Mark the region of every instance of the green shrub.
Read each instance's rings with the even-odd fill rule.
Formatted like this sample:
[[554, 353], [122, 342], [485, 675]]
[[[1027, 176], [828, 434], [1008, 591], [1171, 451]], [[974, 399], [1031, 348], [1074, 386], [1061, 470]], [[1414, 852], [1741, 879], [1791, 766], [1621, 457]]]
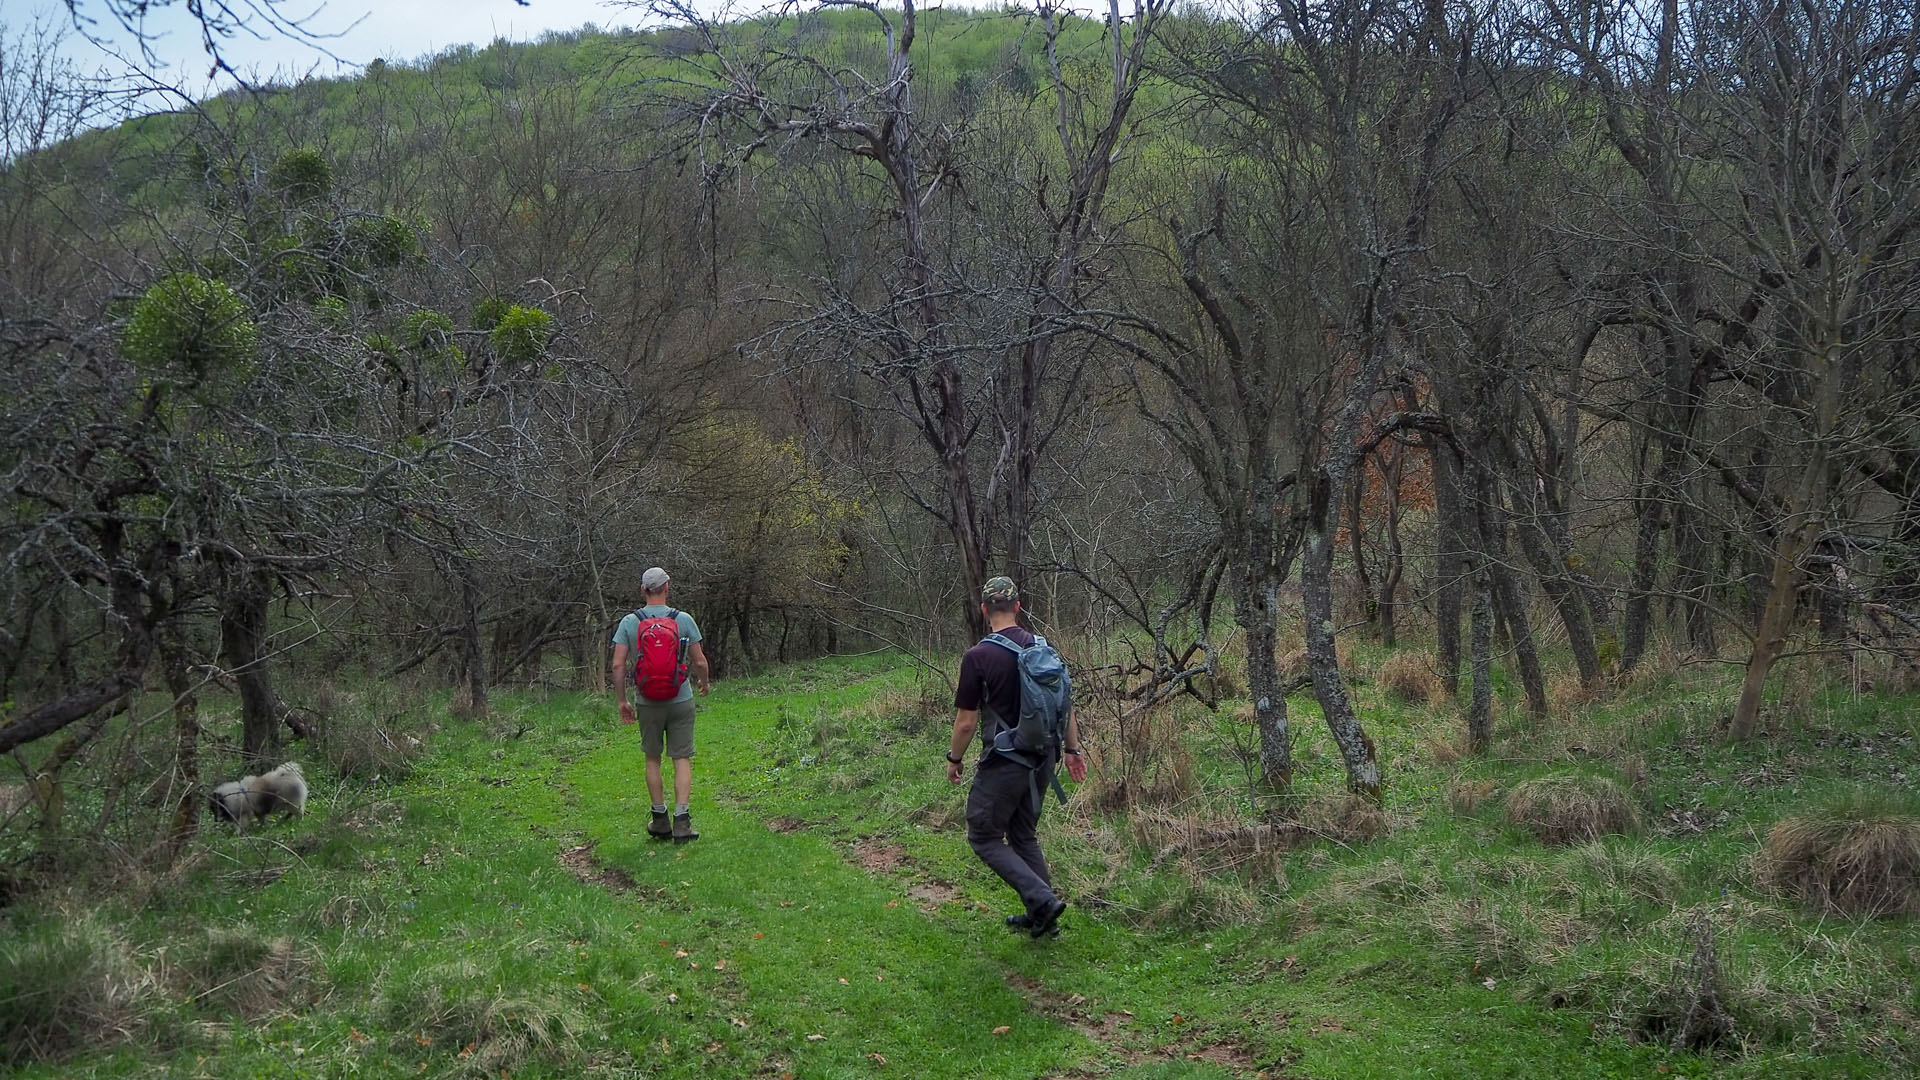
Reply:
[[497, 354], [503, 362], [512, 365], [529, 363], [537, 359], [544, 351], [551, 337], [551, 316], [542, 310], [515, 305], [508, 308], [490, 332], [490, 339]]
[[512, 306], [506, 301], [498, 297], [489, 296], [477, 301], [473, 310], [472, 322], [475, 328], [484, 331], [490, 332], [495, 329]]
[[309, 202], [326, 196], [333, 189], [333, 174], [330, 164], [318, 150], [310, 147], [301, 147], [284, 152], [268, 169], [267, 181], [270, 188], [291, 203]]
[[227, 284], [182, 271], [167, 276], [151, 286], [136, 305], [122, 335], [122, 351], [138, 369], [151, 374], [185, 375], [194, 383], [216, 374], [240, 383], [252, 374], [259, 334], [244, 301]]
[[352, 221], [346, 228], [346, 238], [353, 251], [370, 265], [377, 268], [391, 268], [420, 259], [422, 248], [419, 233], [413, 225], [396, 216], [384, 215]]
[[347, 303], [343, 298], [336, 296], [322, 296], [313, 303], [312, 310], [316, 323], [331, 330], [344, 330], [348, 327], [349, 315]]
[[422, 308], [411, 313], [402, 321], [401, 337], [408, 347], [424, 354], [433, 355], [442, 353], [452, 348], [453, 323], [447, 316], [431, 309]]

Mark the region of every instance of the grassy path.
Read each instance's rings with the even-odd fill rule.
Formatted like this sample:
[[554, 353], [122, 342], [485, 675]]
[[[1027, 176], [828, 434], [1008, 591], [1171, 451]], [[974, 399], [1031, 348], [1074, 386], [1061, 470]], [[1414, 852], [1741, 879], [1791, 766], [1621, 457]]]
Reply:
[[923, 738], [925, 752], [880, 748], [900, 760], [867, 764], [886, 779], [847, 792], [791, 779], [804, 754], [775, 752], [794, 716], [824, 718], [859, 706], [887, 677], [837, 681], [829, 673], [818, 687], [773, 696], [769, 688], [735, 685], [702, 703], [694, 805], [702, 840], [680, 847], [647, 838], [642, 756], [630, 729], [558, 773], [567, 790], [547, 826], [582, 837], [612, 891], [632, 904], [631, 948], [658, 1016], [646, 1032], [663, 1075], [992, 1077], [1109, 1076], [1130, 1078], [1654, 1075], [1653, 1055], [1591, 1044], [1577, 1021], [1520, 1008], [1487, 988], [1396, 994], [1408, 966], [1389, 941], [1328, 969], [1294, 944], [1263, 940], [1261, 931], [1142, 933], [1076, 910], [1062, 938], [1038, 943], [1004, 930], [1000, 918], [1016, 906], [1010, 892], [972, 859], [959, 828], [919, 828], [897, 809], [923, 798], [959, 805], [965, 795], [938, 778], [942, 737]]
[[[1017, 985], [1033, 985], [1052, 954], [1068, 954], [1072, 968], [1086, 968], [1096, 936], [1083, 931], [1043, 945], [1005, 933], [982, 935], [999, 916], [982, 911], [942, 879], [928, 877], [898, 843], [868, 842], [864, 867], [854, 861], [840, 829], [806, 827], [806, 803], [767, 789], [765, 744], [773, 737], [773, 711], [764, 699], [723, 692], [702, 706], [696, 776], [698, 841], [682, 847], [653, 840], [642, 832], [647, 810], [637, 738], [619, 738], [565, 773], [577, 801], [575, 825], [590, 841], [597, 864], [631, 879], [636, 908], [635, 947], [651, 966], [656, 998], [674, 997], [664, 1012], [663, 1039], [684, 1043], [689, 1075], [712, 1067], [737, 1074], [793, 1072], [796, 1076], [1023, 1076], [1066, 1071], [1095, 1051], [1072, 1027], [1037, 1014]], [[828, 707], [861, 697], [857, 688], [818, 695]]]
[[[1307, 849], [1288, 855], [1286, 883], [1235, 919], [1182, 918], [1206, 882], [1167, 872], [1106, 821], [1051, 809], [1042, 834], [1070, 900], [1103, 899], [1070, 909], [1060, 939], [1036, 942], [1002, 927], [1015, 899], [968, 851], [958, 819], [965, 792], [943, 779], [946, 711], [885, 659], [800, 665], [765, 679], [728, 682], [701, 706], [693, 807], [702, 839], [684, 847], [650, 840], [638, 730], [618, 725], [608, 701], [571, 695], [501, 700], [489, 724], [450, 724], [404, 784], [323, 787], [308, 818], [241, 838], [211, 832], [192, 886], [10, 912], [16, 932], [50, 942], [48, 957], [112, 957], [155, 978], [136, 1041], [24, 1070], [24, 1077], [276, 1077], [913, 1078], [917, 1080], [1318, 1080], [1881, 1076], [1885, 1068], [1851, 1052], [1806, 1058], [1790, 1050], [1703, 1060], [1598, 1029], [1596, 1007], [1540, 1008], [1539, 972], [1504, 934], [1500, 905], [1526, 901], [1447, 876], [1498, 873], [1551, 886], [1599, 852], [1551, 852], [1478, 821], [1441, 814], [1357, 849]], [[1634, 961], [1631, 937], [1605, 930], [1587, 944], [1578, 976], [1599, 988]], [[1646, 921], [1668, 901], [1614, 897], [1581, 884], [1579, 902]], [[1427, 914], [1481, 922], [1425, 934]], [[1253, 894], [1236, 878], [1214, 895], [1238, 903]]]

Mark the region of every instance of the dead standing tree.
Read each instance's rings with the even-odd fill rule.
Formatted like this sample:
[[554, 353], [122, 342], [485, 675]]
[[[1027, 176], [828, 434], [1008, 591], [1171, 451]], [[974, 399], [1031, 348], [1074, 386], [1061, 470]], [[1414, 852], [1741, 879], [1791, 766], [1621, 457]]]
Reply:
[[1111, 78], [1104, 101], [1091, 101], [1099, 87], [1077, 87], [1065, 72], [1060, 54], [1066, 14], [1051, 2], [1038, 6], [1056, 111], [1053, 130], [1064, 171], [1064, 192], [1055, 203], [1046, 197], [1048, 175], [1043, 170], [1032, 199], [1043, 216], [1048, 243], [1030, 263], [1026, 323], [1005, 381], [1012, 391], [1002, 458], [1010, 464], [1005, 477], [1007, 566], [1018, 585], [1027, 589], [1028, 534], [1036, 512], [1035, 473], [1055, 427], [1042, 414], [1043, 392], [1050, 383], [1063, 386], [1065, 393], [1056, 392], [1056, 407], [1080, 381], [1077, 369], [1054, 378], [1055, 345], [1063, 335], [1063, 323], [1084, 306], [1086, 268], [1100, 253], [1102, 242], [1097, 238], [1108, 188], [1120, 156], [1141, 80], [1147, 71], [1146, 53], [1172, 0], [1135, 0], [1132, 19], [1122, 20], [1119, 0], [1109, 0], [1107, 27]]
[[[1165, 0], [1137, 0], [1130, 19], [1110, 0], [1107, 26], [1112, 82], [1104, 101], [1092, 107], [1059, 61], [1065, 18], [1059, 7], [1043, 3], [1036, 12], [1048, 46], [1063, 193], [1056, 204], [1036, 199], [1048, 241], [1018, 273], [1022, 297], [1010, 303], [1004, 280], [968, 280], [964, 259], [936, 243], [936, 213], [965, 213], [966, 200], [943, 200], [978, 166], [968, 158], [967, 129], [931, 122], [913, 96], [917, 7], [909, 0], [896, 12], [862, 0], [826, 0], [819, 7], [862, 9], [878, 22], [885, 48], [884, 71], [832, 64], [790, 40], [795, 28], [775, 19], [758, 41], [741, 41], [740, 26], [714, 24], [681, 0], [659, 0], [648, 7], [687, 29], [676, 47], [694, 72], [675, 86], [680, 106], [694, 117], [703, 173], [710, 184], [766, 149], [808, 153], [821, 145], [877, 168], [887, 193], [884, 212], [897, 226], [898, 254], [877, 303], [829, 286], [822, 310], [794, 322], [773, 340], [821, 355], [862, 357], [861, 366], [916, 433], [936, 462], [939, 496], [914, 499], [947, 529], [960, 569], [964, 614], [974, 632], [985, 631], [975, 602], [1002, 533], [1009, 569], [1024, 579], [1029, 559], [1024, 542], [1037, 513], [1039, 460], [1079, 380], [1054, 370], [1055, 345], [1081, 304], [1109, 183], [1118, 162], [1154, 28], [1171, 7]], [[972, 444], [997, 404], [1002, 442], [982, 492]], [[988, 355], [1000, 357], [1001, 372], [981, 367]]]

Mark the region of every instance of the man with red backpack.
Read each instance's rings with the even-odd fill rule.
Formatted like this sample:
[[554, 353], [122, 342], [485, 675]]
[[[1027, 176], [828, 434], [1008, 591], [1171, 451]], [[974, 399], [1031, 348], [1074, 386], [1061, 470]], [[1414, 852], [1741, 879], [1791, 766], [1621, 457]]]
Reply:
[[[694, 685], [704, 697], [710, 690], [709, 666], [701, 645], [702, 635], [693, 617], [666, 605], [671, 580], [664, 568], [652, 567], [643, 572], [640, 583], [647, 604], [622, 619], [612, 638], [615, 693], [622, 722], [641, 724], [647, 786], [652, 800], [652, 815], [646, 831], [655, 838], [687, 843], [699, 837], [691, 825], [689, 804], [695, 709], [692, 698]], [[670, 820], [667, 811], [662, 770], [662, 751], [674, 761], [675, 808]], [[629, 681], [637, 692], [637, 701], [629, 702], [627, 694]]]

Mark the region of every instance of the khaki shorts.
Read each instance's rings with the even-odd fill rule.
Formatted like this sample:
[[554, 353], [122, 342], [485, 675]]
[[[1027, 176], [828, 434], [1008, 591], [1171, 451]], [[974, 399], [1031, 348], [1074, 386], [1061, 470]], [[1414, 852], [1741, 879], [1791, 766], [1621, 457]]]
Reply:
[[664, 743], [665, 756], [672, 758], [691, 758], [694, 754], [693, 734], [695, 714], [694, 701], [688, 700], [673, 702], [654, 702], [643, 700], [634, 703], [641, 732], [644, 752], [649, 757], [661, 757]]

